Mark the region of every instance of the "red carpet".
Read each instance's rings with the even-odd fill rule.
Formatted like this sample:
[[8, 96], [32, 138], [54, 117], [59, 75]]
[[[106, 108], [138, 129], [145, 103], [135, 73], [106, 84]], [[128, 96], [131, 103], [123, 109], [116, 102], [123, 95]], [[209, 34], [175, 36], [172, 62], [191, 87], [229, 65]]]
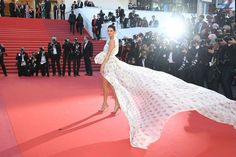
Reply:
[[[0, 17], [0, 44], [4, 44], [6, 48], [6, 53], [9, 55], [5, 59], [6, 68], [8, 73], [17, 73], [16, 62], [16, 55], [19, 51], [21, 47], [24, 47], [26, 52], [31, 55], [35, 51], [37, 52], [39, 47], [45, 47], [45, 50], [47, 50], [48, 43], [50, 42], [52, 36], [56, 36], [62, 46], [64, 39], [69, 38], [73, 42], [76, 36], [79, 40], [79, 41], [83, 43], [83, 39], [84, 35], [89, 35], [84, 28], [82, 36], [77, 33], [74, 35], [69, 32], [69, 25], [67, 21], [58, 20], [36, 19], [13, 18], [5, 17]], [[105, 43], [105, 41], [93, 41], [94, 47], [94, 55], [95, 55], [102, 50]], [[99, 66], [92, 62], [94, 71], [99, 71]], [[84, 63], [82, 60], [81, 67], [81, 71], [84, 71]], [[1, 67], [0, 69], [0, 75], [2, 72]], [[62, 58], [61, 61], [62, 63]]]
[[0, 93], [1, 105], [0, 157], [11, 157], [15, 156], [30, 157], [236, 157], [236, 131], [230, 126], [214, 122], [194, 112], [181, 113], [171, 118], [166, 125], [160, 140], [155, 143], [147, 150], [132, 148], [129, 143], [129, 129], [127, 121], [122, 112], [116, 116], [111, 116], [110, 112], [113, 108], [112, 96], [109, 100], [110, 111], [100, 114], [96, 113], [102, 103], [101, 79], [99, 74], [95, 72], [95, 76], [91, 77], [84, 76], [78, 77], [55, 77], [45, 78], [39, 77], [23, 78], [19, 78], [15, 75], [11, 75], [7, 78], [0, 76]]

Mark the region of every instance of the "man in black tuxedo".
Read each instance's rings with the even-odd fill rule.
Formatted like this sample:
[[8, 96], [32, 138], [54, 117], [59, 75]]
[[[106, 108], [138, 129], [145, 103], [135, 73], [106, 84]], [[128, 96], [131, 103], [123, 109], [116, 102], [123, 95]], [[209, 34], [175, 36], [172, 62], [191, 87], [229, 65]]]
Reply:
[[45, 5], [45, 17], [46, 19], [50, 19], [51, 3], [51, 1], [50, 0], [46, 0]]
[[8, 56], [7, 55], [5, 52], [5, 48], [3, 44], [0, 44], [0, 64], [2, 68], [4, 75], [7, 76], [7, 73], [4, 62], [4, 56]]
[[70, 13], [68, 21], [70, 25], [70, 32], [73, 32], [73, 35], [75, 33], [75, 29], [76, 15], [75, 16], [74, 11], [71, 11], [71, 15]]
[[71, 61], [72, 57], [71, 59], [72, 48], [72, 44], [69, 39], [66, 39], [64, 42], [63, 46], [61, 47], [64, 49], [63, 56], [63, 71], [62, 75], [65, 76], [66, 62], [68, 62], [68, 76], [70, 76], [71, 72]]
[[63, 0], [61, 5], [60, 3], [60, 9], [61, 19], [65, 20], [65, 13], [66, 5], [65, 5]]
[[15, 5], [14, 0], [13, 0], [9, 3], [9, 7], [10, 17], [15, 17]]
[[17, 54], [16, 58], [17, 62], [18, 76], [29, 76], [28, 69], [29, 58], [27, 53], [25, 52], [24, 48], [21, 48], [19, 53]]
[[93, 45], [91, 41], [89, 41], [88, 36], [84, 36], [84, 42], [83, 49], [83, 53], [86, 69], [86, 75], [91, 76], [92, 76], [93, 73], [91, 64], [91, 60], [93, 56]]
[[73, 58], [77, 65], [78, 66], [74, 67], [74, 72], [76, 72], [76, 76], [80, 76], [79, 73], [81, 58], [83, 57], [81, 49], [82, 47], [81, 42], [80, 44], [77, 38], [74, 39], [73, 48], [73, 57], [75, 58]]
[[53, 37], [51, 41], [48, 45], [48, 51], [50, 55], [51, 59], [52, 68], [53, 72], [53, 76], [57, 75], [56, 74], [56, 69], [55, 64], [57, 64], [58, 75], [61, 76], [60, 58], [61, 56], [61, 47], [60, 43], [56, 40], [56, 37]]
[[84, 26], [83, 22], [83, 18], [79, 12], [77, 19], [76, 20], [76, 28], [78, 33], [79, 31], [80, 35], [82, 35], [82, 31]]
[[97, 15], [96, 27], [97, 29], [96, 28], [97, 32], [96, 31], [97, 35], [96, 33], [97, 37], [97, 40], [100, 40], [101, 36], [101, 30], [102, 26], [103, 22], [102, 24], [102, 18], [101, 20], [100, 15]]
[[5, 5], [4, 0], [1, 0], [0, 3], [0, 14], [3, 18], [5, 15]]
[[45, 51], [43, 47], [41, 48], [40, 48], [38, 53], [37, 56], [37, 61], [39, 66], [40, 72], [41, 70], [41, 75], [43, 76], [47, 75], [45, 76], [49, 77], [49, 54], [46, 52]]
[[53, 9], [54, 15], [54, 19], [58, 19], [59, 10], [58, 3], [57, 1], [54, 5]]

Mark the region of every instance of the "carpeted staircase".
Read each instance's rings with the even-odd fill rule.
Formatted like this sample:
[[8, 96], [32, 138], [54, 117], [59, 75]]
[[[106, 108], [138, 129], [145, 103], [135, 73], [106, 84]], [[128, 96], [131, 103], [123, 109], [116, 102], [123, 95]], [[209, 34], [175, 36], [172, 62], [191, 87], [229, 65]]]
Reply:
[[[5, 17], [7, 18], [0, 18], [0, 43], [4, 45], [6, 49], [7, 57], [5, 57], [5, 62], [8, 74], [13, 73], [17, 73], [16, 62], [16, 55], [19, 51], [21, 47], [24, 47], [26, 52], [30, 55], [35, 51], [38, 51], [38, 48], [44, 46], [47, 51], [47, 46], [50, 41], [51, 37], [55, 35], [60, 43], [62, 45], [65, 38], [69, 37], [72, 42], [76, 36], [79, 40], [79, 41], [83, 43], [83, 39], [84, 35], [89, 35], [84, 28], [82, 37], [78, 32], [74, 35], [69, 32], [69, 26], [67, 21], [57, 20], [35, 19], [13, 18]], [[93, 41], [94, 47], [94, 56], [101, 51], [106, 41]], [[94, 71], [99, 71], [99, 65], [96, 65], [93, 60], [92, 65]], [[85, 71], [84, 62], [82, 59], [81, 67], [81, 71]], [[0, 73], [2, 73], [2, 70], [0, 70]]]

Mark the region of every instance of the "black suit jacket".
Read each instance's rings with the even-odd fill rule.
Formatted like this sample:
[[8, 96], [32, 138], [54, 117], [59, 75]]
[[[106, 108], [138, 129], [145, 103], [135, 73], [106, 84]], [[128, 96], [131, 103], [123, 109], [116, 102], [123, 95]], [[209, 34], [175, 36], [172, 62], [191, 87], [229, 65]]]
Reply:
[[[17, 61], [17, 66], [21, 66], [22, 56], [22, 54], [21, 53], [17, 53], [16, 59]], [[24, 55], [24, 59], [26, 63], [27, 66], [29, 62], [29, 58], [27, 53], [23, 53], [26, 55]]]
[[[59, 42], [56, 42], [55, 44], [57, 52], [57, 56], [58, 54], [60, 57], [61, 53], [61, 46]], [[50, 55], [53, 55], [53, 44], [50, 42], [48, 45], [48, 51]]]
[[45, 2], [45, 9], [48, 13], [51, 9], [51, 2], [49, 0]]
[[69, 17], [68, 21], [69, 23], [74, 24], [76, 21], [76, 15], [74, 14], [70, 14]]
[[66, 6], [65, 4], [60, 4], [60, 10], [61, 12], [65, 12]]
[[73, 43], [73, 48], [72, 46], [73, 52], [73, 53], [82, 57], [82, 50], [81, 52], [82, 48], [82, 44], [77, 42], [78, 43]]
[[[37, 64], [40, 65], [41, 62], [42, 52], [38, 52], [37, 57], [36, 55], [37, 60]], [[44, 54], [46, 59], [46, 63], [49, 63], [49, 55], [46, 51], [45, 54]]]
[[88, 41], [88, 42], [86, 46], [85, 48], [85, 44], [84, 42], [83, 49], [83, 53], [84, 57], [92, 57], [93, 55], [93, 46], [92, 42]]

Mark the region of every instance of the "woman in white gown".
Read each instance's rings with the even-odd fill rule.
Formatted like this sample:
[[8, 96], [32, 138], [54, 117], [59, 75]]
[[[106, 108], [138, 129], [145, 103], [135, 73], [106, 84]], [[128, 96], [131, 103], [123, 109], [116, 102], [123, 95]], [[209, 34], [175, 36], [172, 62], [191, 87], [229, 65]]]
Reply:
[[182, 80], [166, 73], [152, 70], [147, 68], [130, 65], [122, 61], [115, 57], [118, 52], [119, 47], [118, 40], [115, 36], [116, 30], [112, 25], [108, 27], [108, 32], [110, 39], [107, 40], [104, 50], [95, 57], [95, 61], [97, 64], [101, 64], [101, 73], [104, 78], [103, 84], [104, 90], [104, 102], [101, 109], [102, 112], [108, 107], [107, 102], [107, 97], [108, 85], [110, 84], [114, 92], [116, 103], [114, 112], [117, 112], [121, 108], [128, 120], [130, 127], [130, 142], [132, 146], [145, 149], [152, 143], [159, 139], [164, 125], [170, 117], [180, 112], [189, 111], [195, 111], [215, 121], [231, 125], [236, 129], [236, 102], [227, 98], [220, 94], [211, 90], [185, 82]]

